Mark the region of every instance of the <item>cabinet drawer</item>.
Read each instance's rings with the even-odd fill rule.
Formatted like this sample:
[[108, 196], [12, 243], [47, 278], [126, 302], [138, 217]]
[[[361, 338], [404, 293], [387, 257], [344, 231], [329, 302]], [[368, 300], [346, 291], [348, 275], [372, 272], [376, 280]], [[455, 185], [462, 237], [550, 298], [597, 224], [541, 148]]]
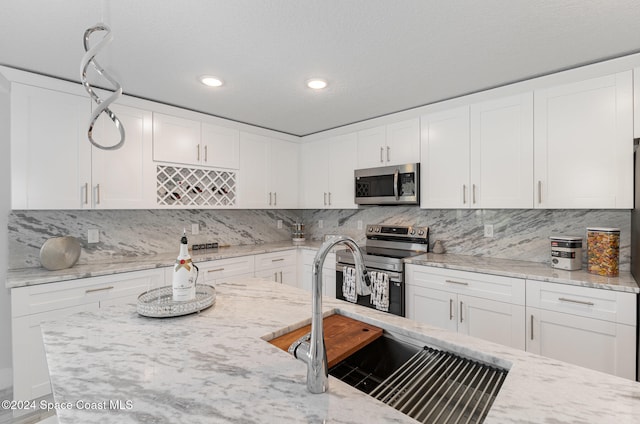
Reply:
[[[302, 265], [305, 266], [312, 267], [317, 251], [313, 250], [301, 250], [302, 260]], [[329, 252], [326, 257], [323, 266], [323, 270], [331, 270], [335, 271], [336, 267], [336, 254], [333, 252]]]
[[15, 317], [72, 307], [85, 304], [105, 302], [111, 299], [126, 298], [134, 299], [143, 292], [161, 285], [164, 281], [163, 272], [159, 269], [132, 272], [53, 283], [22, 287], [12, 289], [11, 295], [12, 309], [12, 316]]
[[440, 290], [519, 305], [525, 305], [525, 281], [521, 279], [472, 272], [452, 270], [426, 266], [409, 264], [405, 267], [407, 271], [407, 282], [416, 286]]
[[265, 270], [277, 268], [282, 268], [292, 266], [296, 266], [296, 250], [289, 250], [287, 251], [275, 252], [256, 255], [255, 258], [255, 270]]
[[226, 279], [232, 277], [247, 274], [253, 274], [254, 268], [254, 256], [243, 256], [241, 257], [237, 257], [218, 260], [205, 262], [199, 265], [200, 273], [199, 281], [208, 282], [213, 282]]
[[555, 311], [580, 316], [631, 325], [636, 325], [636, 310], [637, 294], [585, 287], [568, 285], [530, 280], [526, 280], [527, 306], [545, 310]]

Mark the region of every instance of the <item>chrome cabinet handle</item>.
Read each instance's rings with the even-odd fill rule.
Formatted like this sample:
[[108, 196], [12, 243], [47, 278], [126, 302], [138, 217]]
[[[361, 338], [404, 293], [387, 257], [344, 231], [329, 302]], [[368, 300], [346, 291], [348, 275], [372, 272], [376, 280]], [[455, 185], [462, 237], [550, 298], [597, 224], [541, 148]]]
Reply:
[[204, 161], [207, 162], [208, 160], [208, 147], [206, 144], [204, 147]]
[[331, 206], [331, 192], [328, 192], [328, 205]]
[[269, 192], [269, 204], [271, 207], [272, 203], [272, 192]]
[[450, 299], [450, 315], [449, 319], [452, 320], [453, 318], [453, 299]]
[[446, 283], [449, 283], [461, 285], [467, 286], [470, 284], [467, 282], [461, 282], [453, 280], [445, 280]]
[[278, 262], [286, 260], [283, 258], [278, 258], [276, 259], [272, 259], [272, 262]]
[[95, 292], [104, 291], [110, 290], [114, 288], [114, 286], [108, 286], [106, 287], [91, 289], [84, 290], [86, 294]]
[[390, 148], [388, 145], [386, 149], [387, 162], [391, 161], [390, 160]]
[[96, 187], [96, 204], [100, 204], [100, 184], [97, 184]]
[[474, 183], [472, 186], [472, 203], [475, 204], [476, 202], [476, 186]]
[[89, 203], [89, 186], [88, 182], [86, 183], [85, 184], [85, 189], [84, 187], [85, 193], [85, 199], [84, 203], [87, 204]]
[[589, 306], [593, 306], [595, 305], [593, 302], [576, 300], [572, 299], [564, 298], [565, 297], [561, 297], [557, 299], [560, 301], [573, 303], [580, 304]]
[[276, 206], [277, 206], [277, 192], [274, 192], [274, 201], [273, 205]]
[[534, 340], [534, 317], [535, 316], [531, 315], [530, 322], [530, 339], [533, 340]]
[[398, 200], [399, 200], [398, 184], [399, 180], [399, 170], [397, 169], [395, 169], [394, 174], [394, 191], [395, 199]]
[[540, 179], [538, 182], [538, 203], [541, 204], [542, 202], [542, 182]]
[[281, 270], [280, 273], [280, 283], [283, 283], [283, 274]]
[[200, 144], [198, 144], [197, 147], [197, 161], [200, 161]]
[[277, 272], [274, 272], [274, 281], [277, 282], [278, 282], [277, 276]]
[[460, 323], [464, 322], [463, 321], [463, 303], [464, 302], [460, 301], [460, 308], [459, 312], [460, 318]]
[[324, 206], [327, 206], [327, 194], [328, 193], [324, 192]]
[[224, 271], [225, 268], [219, 268], [215, 269], [207, 270], [207, 273], [219, 272]]
[[462, 190], [463, 198], [463, 204], [466, 204], [466, 185], [463, 184]]
[[383, 153], [384, 149], [383, 147], [380, 147], [380, 163], [384, 163], [383, 157]]

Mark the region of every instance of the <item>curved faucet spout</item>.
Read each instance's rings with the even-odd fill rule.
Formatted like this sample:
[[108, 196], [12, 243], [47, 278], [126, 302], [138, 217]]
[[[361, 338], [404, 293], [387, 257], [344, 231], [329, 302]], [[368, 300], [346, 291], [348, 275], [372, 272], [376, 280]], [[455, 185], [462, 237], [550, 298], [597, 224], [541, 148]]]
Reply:
[[324, 342], [322, 304], [322, 268], [329, 251], [337, 244], [345, 244], [353, 253], [357, 273], [366, 285], [371, 285], [364, 263], [361, 250], [352, 238], [344, 236], [337, 236], [323, 243], [315, 257], [312, 268], [312, 319], [310, 341], [300, 340], [290, 348], [294, 356], [307, 364], [307, 388], [312, 393], [325, 393], [328, 388], [328, 366], [326, 356], [326, 348]]

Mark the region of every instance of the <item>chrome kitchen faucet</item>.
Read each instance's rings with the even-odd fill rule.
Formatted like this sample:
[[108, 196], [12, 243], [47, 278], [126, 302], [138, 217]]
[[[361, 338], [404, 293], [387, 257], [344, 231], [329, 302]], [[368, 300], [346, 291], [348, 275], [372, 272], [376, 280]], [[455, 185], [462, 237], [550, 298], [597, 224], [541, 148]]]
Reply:
[[312, 393], [317, 394], [326, 392], [328, 388], [328, 367], [326, 355], [326, 347], [324, 343], [322, 303], [322, 269], [325, 259], [332, 247], [341, 243], [345, 244], [353, 253], [356, 271], [365, 284], [369, 287], [370, 281], [364, 263], [361, 250], [352, 238], [344, 236], [338, 236], [325, 241], [316, 254], [312, 267], [312, 318], [310, 339], [301, 339], [294, 343], [289, 349], [297, 359], [301, 360], [307, 364], [307, 388]]

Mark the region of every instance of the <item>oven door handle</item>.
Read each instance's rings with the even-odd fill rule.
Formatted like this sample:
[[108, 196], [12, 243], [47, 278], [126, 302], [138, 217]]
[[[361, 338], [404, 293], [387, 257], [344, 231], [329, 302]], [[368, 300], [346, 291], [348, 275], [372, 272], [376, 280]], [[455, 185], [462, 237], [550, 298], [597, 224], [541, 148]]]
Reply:
[[394, 172], [394, 191], [395, 199], [398, 200], [399, 200], [399, 190], [398, 186], [399, 178], [399, 169], [396, 168]]
[[[370, 272], [374, 271], [379, 272], [384, 272], [388, 274], [390, 283], [391, 282], [397, 283], [401, 283], [403, 282], [402, 278], [402, 274], [400, 273], [389, 271], [380, 270], [380, 271], [374, 269], [368, 268], [367, 267], [367, 271]], [[343, 264], [336, 264], [336, 272], [340, 272], [341, 273], [343, 272], [345, 267], [354, 267], [353, 265]]]

